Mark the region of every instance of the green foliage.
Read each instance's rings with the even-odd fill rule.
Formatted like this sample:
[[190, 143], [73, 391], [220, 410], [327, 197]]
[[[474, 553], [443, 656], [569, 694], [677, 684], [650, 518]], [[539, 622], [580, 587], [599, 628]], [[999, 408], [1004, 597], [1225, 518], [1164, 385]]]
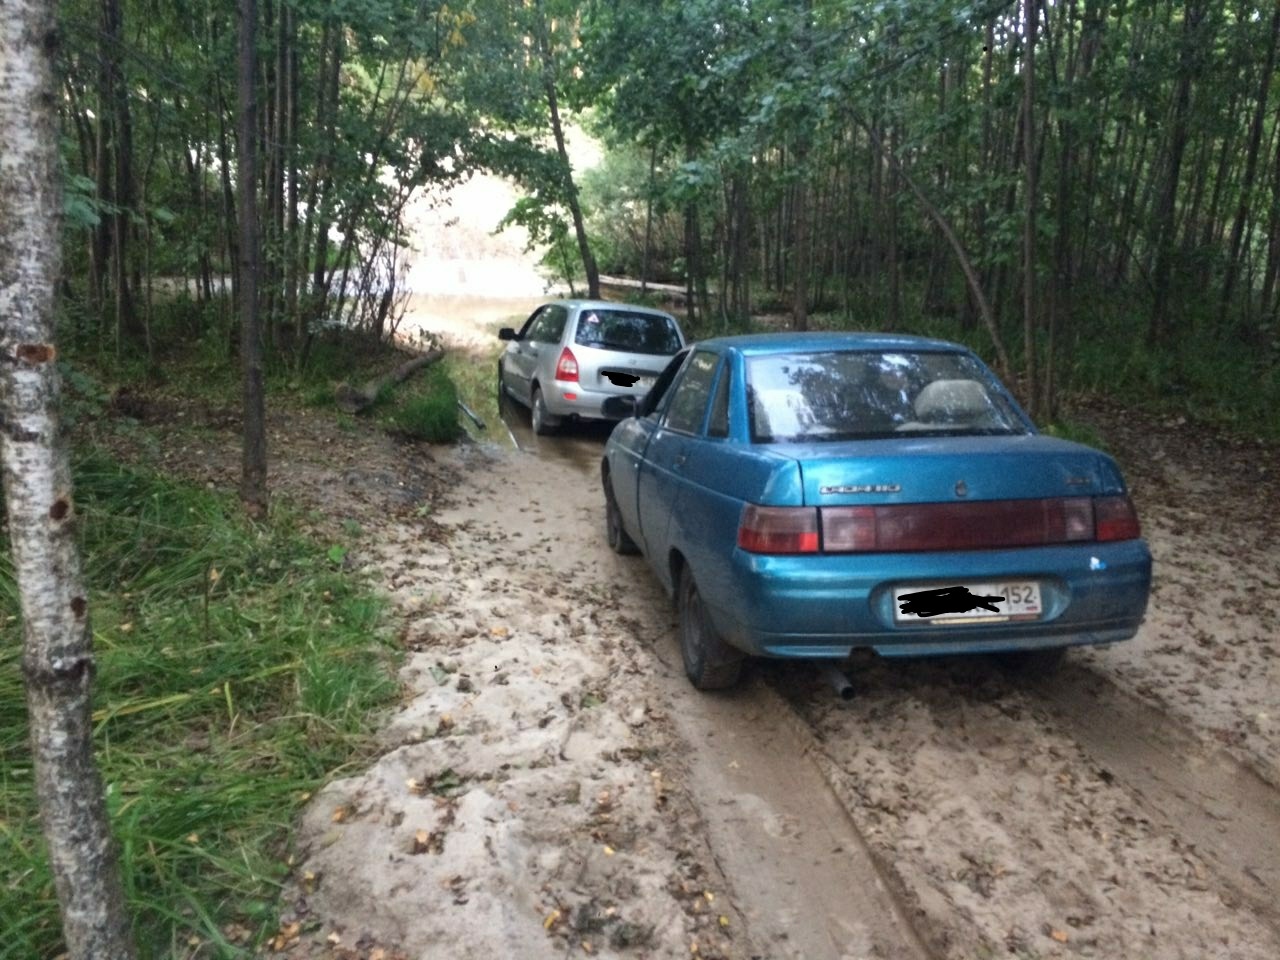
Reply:
[[430, 367], [419, 380], [396, 391], [392, 396], [382, 419], [388, 428], [408, 438], [437, 444], [454, 442], [465, 432], [459, 422], [457, 389], [445, 370], [437, 364]]
[[[191, 955], [244, 956], [274, 928], [276, 894], [286, 873], [290, 825], [309, 793], [370, 748], [371, 715], [397, 692], [391, 669], [394, 657], [379, 603], [359, 581], [335, 568], [323, 550], [297, 534], [293, 516], [279, 510], [265, 528], [246, 523], [232, 500], [91, 457], [76, 466], [75, 482], [98, 663], [94, 707], [96, 747], [122, 857], [127, 894], [143, 957]], [[53, 957], [60, 952], [58, 917], [36, 815], [23, 706], [16, 591], [5, 545], [0, 565], [0, 601], [5, 619], [0, 647], [0, 923], [1, 958]]]

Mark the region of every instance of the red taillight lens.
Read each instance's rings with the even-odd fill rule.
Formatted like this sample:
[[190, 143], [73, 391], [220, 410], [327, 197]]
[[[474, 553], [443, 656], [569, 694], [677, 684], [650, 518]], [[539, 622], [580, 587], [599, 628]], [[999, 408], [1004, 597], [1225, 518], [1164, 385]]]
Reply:
[[1095, 498], [1094, 502], [1096, 523], [1096, 540], [1101, 541], [1115, 541], [1137, 539], [1140, 535], [1140, 526], [1133, 504], [1126, 495]]
[[555, 373], [555, 379], [562, 381], [570, 381], [575, 382], [579, 381], [579, 371], [578, 364], [574, 355], [569, 348], [565, 347], [559, 357]]
[[[997, 549], [1095, 540], [1095, 501], [1087, 497], [956, 503], [908, 504], [867, 507], [825, 507], [820, 510], [824, 550], [832, 552], [871, 551], [898, 552]], [[1097, 539], [1103, 539], [1101, 517], [1099, 513]]]
[[742, 513], [738, 535], [738, 546], [747, 552], [767, 554], [817, 553], [819, 546], [818, 517], [816, 508], [768, 507], [746, 504]]

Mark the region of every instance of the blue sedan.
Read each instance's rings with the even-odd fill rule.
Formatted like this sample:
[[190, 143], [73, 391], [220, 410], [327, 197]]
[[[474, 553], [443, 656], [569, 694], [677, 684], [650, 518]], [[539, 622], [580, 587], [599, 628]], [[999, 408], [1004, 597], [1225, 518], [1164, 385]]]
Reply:
[[842, 658], [863, 647], [888, 657], [1003, 652], [1051, 664], [1071, 645], [1112, 643], [1133, 637], [1143, 619], [1150, 589], [1151, 558], [1120, 471], [1112, 457], [1086, 446], [1042, 435], [990, 370], [967, 348], [940, 340], [874, 334], [808, 333], [729, 337], [704, 341], [679, 353], [640, 402], [616, 397], [611, 415], [625, 416], [608, 441], [602, 463], [608, 542], [619, 553], [641, 552], [678, 606], [682, 657], [688, 677], [698, 689], [724, 688], [737, 682], [745, 657]]

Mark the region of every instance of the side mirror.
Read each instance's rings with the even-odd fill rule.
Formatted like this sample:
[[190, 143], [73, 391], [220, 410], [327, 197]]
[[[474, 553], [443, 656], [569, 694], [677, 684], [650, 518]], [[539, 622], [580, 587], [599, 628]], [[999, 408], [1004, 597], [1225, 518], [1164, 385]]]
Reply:
[[637, 402], [635, 396], [612, 396], [605, 399], [602, 404], [601, 411], [608, 418], [620, 420], [635, 416], [637, 408]]
[[498, 330], [498, 338], [503, 341], [515, 341], [519, 340], [519, 336], [513, 328], [505, 327]]

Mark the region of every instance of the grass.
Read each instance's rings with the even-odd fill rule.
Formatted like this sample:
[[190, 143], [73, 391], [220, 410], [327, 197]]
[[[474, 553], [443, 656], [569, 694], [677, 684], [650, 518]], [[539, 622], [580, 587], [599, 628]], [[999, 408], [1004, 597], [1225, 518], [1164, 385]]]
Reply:
[[[457, 389], [459, 399], [486, 424], [485, 436], [496, 441], [505, 440], [505, 432], [501, 425], [497, 391], [497, 360], [506, 344], [499, 343], [490, 350], [482, 352], [454, 352], [446, 355], [442, 365]], [[470, 428], [475, 426], [468, 421]]]
[[[263, 528], [247, 524], [231, 499], [94, 458], [77, 464], [76, 490], [98, 665], [95, 699], [95, 744], [122, 859], [128, 899], [142, 956], [244, 956], [276, 928], [275, 903], [289, 864], [289, 829], [306, 798], [336, 772], [368, 755], [373, 715], [395, 697], [394, 656], [380, 602], [321, 546], [304, 539], [289, 513], [278, 510]], [[0, 644], [0, 930], [0, 958], [55, 957], [62, 951], [57, 911], [35, 811], [20, 670], [21, 641], [13, 579], [6, 548], [0, 563], [3, 640]]]
[[407, 438], [434, 443], [451, 443], [459, 438], [464, 431], [459, 422], [458, 393], [446, 370], [438, 363], [431, 366], [422, 374], [379, 399], [375, 407], [379, 411], [379, 418], [386, 428]]

